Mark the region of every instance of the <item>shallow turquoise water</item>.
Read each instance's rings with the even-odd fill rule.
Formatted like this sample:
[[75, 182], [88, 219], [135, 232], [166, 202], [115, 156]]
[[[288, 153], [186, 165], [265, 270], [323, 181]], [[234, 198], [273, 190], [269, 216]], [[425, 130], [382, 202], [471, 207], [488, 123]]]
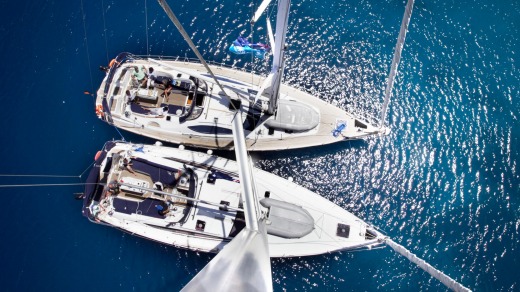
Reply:
[[[416, 1], [387, 123], [393, 128], [390, 136], [294, 151], [254, 154], [257, 166], [295, 180], [381, 228], [385, 233], [469, 288], [479, 291], [518, 290], [520, 216], [519, 211], [519, 67], [520, 5], [517, 1]], [[80, 1], [30, 1], [4, 2], [1, 10], [0, 49], [5, 62], [0, 81], [3, 117], [0, 121], [3, 137], [0, 152], [4, 174], [49, 174], [79, 176], [90, 164], [95, 153], [107, 139], [120, 138], [118, 132], [95, 118], [92, 97], [82, 94], [86, 90], [94, 93], [104, 74], [96, 69], [121, 51], [194, 57], [155, 1], [128, 3], [124, 1], [84, 1], [85, 27]], [[72, 193], [81, 191], [81, 187], [0, 188], [4, 209], [0, 214], [2, 271], [0, 281], [3, 291], [63, 290], [180, 290], [213, 256], [167, 247], [88, 222], [80, 213], [80, 203], [72, 199]], [[285, 81], [353, 112], [376, 116], [380, 109], [384, 84], [405, 5], [404, 1], [293, 1], [288, 39], [289, 49]], [[275, 289], [348, 291], [371, 290], [445, 290], [442, 285], [388, 248], [378, 250], [272, 261]], [[251, 32], [247, 21], [253, 10], [249, 2], [225, 1], [179, 1], [170, 3], [206, 59], [266, 71], [265, 64], [226, 54], [227, 45], [239, 34]], [[1, 184], [36, 183], [77, 183], [79, 178], [36, 179], [1, 177]], [[262, 19], [254, 28], [254, 39], [265, 41], [265, 23]], [[124, 132], [125, 139], [137, 142], [155, 142]], [[148, 52], [147, 48], [145, 11], [148, 16]]]

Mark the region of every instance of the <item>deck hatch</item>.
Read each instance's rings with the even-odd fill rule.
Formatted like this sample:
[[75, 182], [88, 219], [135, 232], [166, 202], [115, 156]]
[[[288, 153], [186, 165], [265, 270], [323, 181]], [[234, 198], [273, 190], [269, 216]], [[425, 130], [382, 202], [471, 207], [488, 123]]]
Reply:
[[339, 237], [341, 237], [348, 238], [349, 236], [350, 230], [350, 226], [345, 224], [338, 223], [336, 235]]
[[197, 220], [196, 226], [196, 230], [199, 231], [204, 231], [206, 223], [206, 222], [201, 220]]

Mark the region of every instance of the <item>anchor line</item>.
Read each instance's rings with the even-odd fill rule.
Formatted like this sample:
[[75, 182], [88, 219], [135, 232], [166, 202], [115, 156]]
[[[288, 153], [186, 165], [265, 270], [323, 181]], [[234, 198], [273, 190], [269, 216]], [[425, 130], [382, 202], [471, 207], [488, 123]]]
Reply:
[[104, 34], [105, 44], [106, 52], [107, 64], [109, 64], [108, 44], [107, 37], [106, 20], [105, 22], [104, 0], [101, 1], [102, 10], [103, 26], [104, 30]]
[[88, 63], [90, 78], [91, 88], [91, 92], [94, 92], [93, 80], [91, 64], [89, 48], [87, 35], [86, 24], [86, 16], [84, 10], [83, 0], [81, 0], [81, 8], [83, 25], [84, 33], [84, 37], [86, 49], [86, 51]]
[[0, 177], [37, 177], [56, 178], [77, 178], [81, 176], [60, 175], [34, 175], [28, 174], [30, 175], [22, 174], [0, 174]]
[[90, 167], [97, 161], [93, 161], [79, 176], [80, 180], [81, 178], [85, 172], [89, 169], [90, 169]]
[[95, 185], [97, 184], [102, 185], [104, 184], [94, 183], [65, 183], [63, 184], [20, 184], [4, 185], [0, 185], [0, 188], [23, 187], [39, 187], [58, 186], [66, 186], [85, 185]]
[[144, 1], [145, 9], [145, 19], [146, 37], [146, 41], [147, 55], [150, 56], [149, 49], [149, 44], [148, 27], [148, 19], [147, 4], [147, 0]]
[[95, 162], [94, 160], [81, 174], [76, 176], [72, 175], [59, 175], [39, 174], [0, 174], [0, 177], [31, 177], [50, 178], [77, 178], [81, 179], [81, 178], [91, 167]]

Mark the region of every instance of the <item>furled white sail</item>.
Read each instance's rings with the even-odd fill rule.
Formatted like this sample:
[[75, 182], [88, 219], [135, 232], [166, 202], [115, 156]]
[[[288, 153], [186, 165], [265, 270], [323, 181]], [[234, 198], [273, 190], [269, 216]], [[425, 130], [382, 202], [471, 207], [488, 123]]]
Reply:
[[252, 23], [256, 23], [263, 13], [269, 4], [270, 4], [271, 0], [264, 0], [260, 5], [255, 14], [252, 20], [251, 21]]
[[270, 102], [267, 113], [272, 114], [276, 112], [278, 104], [279, 92], [284, 69], [284, 62], [285, 42], [289, 16], [290, 0], [278, 0], [278, 6], [276, 26], [275, 44], [273, 52], [273, 60], [271, 72], [274, 76], [272, 80], [272, 84], [269, 88], [268, 96], [270, 97]]
[[445, 286], [454, 291], [459, 292], [464, 292], [471, 291], [442, 272], [436, 269], [425, 261], [419, 258], [413, 254], [404, 247], [395, 242], [390, 239], [386, 239], [385, 241], [387, 245], [388, 245], [398, 253], [404, 256], [409, 260], [414, 263], [432, 276], [442, 282]]
[[397, 72], [397, 68], [399, 64], [403, 47], [411, 16], [414, 4], [414, 0], [409, 0], [406, 6], [397, 42], [395, 49], [390, 72], [387, 81], [385, 92], [384, 103], [382, 108], [380, 124], [380, 128], [383, 127], [389, 102], [392, 92], [393, 86]]
[[270, 260], [265, 223], [258, 209], [258, 202], [254, 190], [254, 183], [251, 166], [247, 154], [244, 133], [242, 126], [243, 122], [240, 112], [236, 111], [233, 126], [233, 134], [241, 184], [241, 192], [244, 203], [244, 211], [246, 226], [238, 235], [219, 252], [215, 258], [184, 287], [182, 291], [273, 291]]
[[274, 37], [271, 23], [270, 22], [268, 18], [267, 21], [267, 27], [269, 40], [271, 48], [271, 50], [273, 50], [274, 51], [276, 47], [274, 39]]
[[269, 253], [267, 249], [267, 239], [263, 222], [261, 222], [261, 231], [255, 231], [245, 228], [213, 258], [181, 291], [273, 291]]

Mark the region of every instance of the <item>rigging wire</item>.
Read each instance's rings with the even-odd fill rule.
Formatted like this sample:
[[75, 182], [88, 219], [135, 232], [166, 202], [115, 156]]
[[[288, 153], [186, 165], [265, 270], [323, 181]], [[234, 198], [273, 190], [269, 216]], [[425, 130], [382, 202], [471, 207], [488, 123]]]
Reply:
[[105, 17], [104, 5], [104, 1], [103, 0], [101, 1], [102, 9], [103, 27], [105, 43], [106, 55], [107, 63], [108, 65], [110, 61], [109, 58], [108, 50], [107, 33]]
[[236, 106], [231, 100], [230, 96], [226, 92], [223, 87], [214, 74], [203, 57], [202, 56], [185, 30], [182, 25], [173, 12], [170, 7], [165, 0], [157, 0], [165, 12], [181, 34], [192, 50], [196, 55], [207, 71], [209, 73], [221, 90], [225, 98], [226, 98], [230, 101], [230, 105], [236, 110], [237, 110]]
[[81, 7], [82, 17], [84, 32], [84, 38], [86, 47], [86, 51], [88, 63], [90, 78], [91, 88], [91, 92], [94, 92], [93, 80], [92, 73], [90, 55], [88, 41], [87, 35], [86, 24], [86, 16], [84, 10], [83, 0], [81, 0]]

